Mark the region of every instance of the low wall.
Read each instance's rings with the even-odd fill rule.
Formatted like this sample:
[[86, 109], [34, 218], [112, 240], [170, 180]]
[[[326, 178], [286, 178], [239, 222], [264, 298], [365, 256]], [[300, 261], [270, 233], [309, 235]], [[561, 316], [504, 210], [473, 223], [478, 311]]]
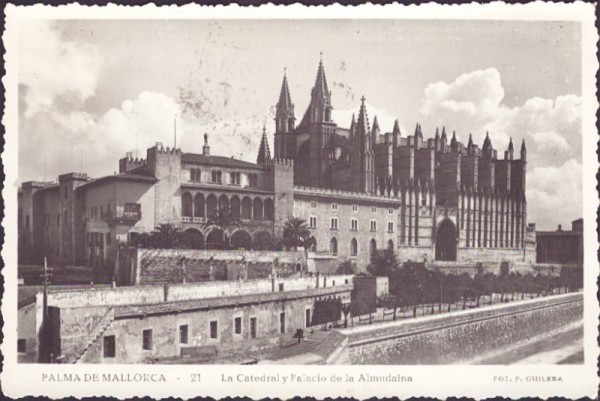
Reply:
[[478, 355], [485, 354], [567, 325], [583, 318], [583, 293], [571, 293], [453, 313], [427, 317], [413, 320], [406, 320], [340, 330], [346, 344], [339, 340], [335, 358], [329, 360], [328, 363], [343, 364], [449, 364], [468, 360]]
[[138, 249], [135, 263], [136, 269], [134, 283], [139, 284], [150, 284], [196, 282], [220, 280], [227, 280], [267, 278], [273, 273], [281, 277], [288, 277], [298, 272], [306, 270], [306, 259], [304, 251], [255, 251], [233, 250], [222, 251], [216, 250], [183, 250], [161, 249]]
[[503, 262], [499, 261], [491, 262], [457, 262], [434, 261], [426, 263], [426, 267], [430, 269], [438, 269], [447, 274], [459, 275], [467, 272], [473, 278], [480, 270], [483, 274], [490, 273], [497, 275], [501, 273], [502, 264], [507, 263], [509, 273], [518, 273], [522, 275], [531, 274], [535, 276], [539, 274], [549, 276], [559, 276], [563, 267], [572, 268], [577, 268], [575, 266], [556, 264], [545, 264], [522, 262]]
[[[457, 250], [457, 262], [464, 263], [493, 262], [498, 262], [502, 261], [511, 262], [516, 262], [535, 261], [535, 257], [531, 260], [529, 253], [527, 258], [524, 249], [503, 249], [481, 248], [471, 248], [459, 247]], [[433, 262], [435, 259], [435, 251], [434, 247], [428, 246], [401, 246], [397, 247], [397, 256], [399, 261], [404, 262], [410, 261], [415, 262]]]

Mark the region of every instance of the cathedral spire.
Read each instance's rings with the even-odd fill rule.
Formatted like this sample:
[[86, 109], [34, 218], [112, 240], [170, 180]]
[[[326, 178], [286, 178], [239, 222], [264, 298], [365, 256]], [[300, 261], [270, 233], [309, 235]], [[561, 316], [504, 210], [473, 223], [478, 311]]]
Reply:
[[473, 144], [472, 135], [473, 134], [469, 133], [469, 138], [467, 146], [467, 153], [470, 155], [472, 155], [474, 145]]
[[361, 103], [356, 129], [357, 127], [357, 133], [362, 133], [360, 134], [366, 135], [370, 133], [369, 123], [365, 104], [365, 100], [366, 100], [364, 96], [363, 95], [361, 99]]
[[331, 122], [331, 113], [332, 109], [331, 100], [331, 93], [328, 88], [324, 67], [321, 59], [319, 62], [315, 84], [311, 92], [311, 100], [299, 126], [304, 126], [315, 123]]
[[276, 133], [287, 133], [293, 131], [295, 123], [294, 109], [294, 105], [292, 102], [288, 84], [286, 71], [284, 69], [284, 76], [280, 92], [279, 99], [276, 106], [276, 114], [275, 118], [276, 124]]
[[505, 160], [513, 160], [514, 154], [514, 148], [512, 138], [511, 136], [508, 146], [508, 148], [505, 152]]
[[260, 145], [257, 158], [257, 164], [262, 165], [266, 165], [271, 160], [271, 156], [267, 138], [266, 131], [266, 127], [263, 127], [263, 131]]
[[400, 143], [400, 138], [401, 134], [398, 120], [396, 119], [394, 123], [394, 125], [392, 133], [392, 138], [393, 146], [394, 148], [398, 147], [399, 141]]
[[522, 161], [526, 161], [527, 150], [526, 149], [525, 143], [525, 139], [523, 138], [520, 152]]
[[453, 153], [457, 153], [458, 151], [458, 144], [455, 131], [453, 131], [453, 133], [450, 144], [451, 148], [451, 150]]
[[447, 142], [447, 136], [445, 128], [445, 126], [444, 125], [442, 129], [441, 140], [443, 144], [446, 144]]

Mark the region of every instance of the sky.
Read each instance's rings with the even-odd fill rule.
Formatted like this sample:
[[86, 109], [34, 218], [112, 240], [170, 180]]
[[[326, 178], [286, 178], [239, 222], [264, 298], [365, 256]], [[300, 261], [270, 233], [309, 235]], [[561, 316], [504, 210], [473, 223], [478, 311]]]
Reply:
[[95, 177], [114, 173], [126, 151], [145, 158], [146, 149], [158, 141], [173, 147], [176, 130], [177, 146], [188, 152], [201, 152], [204, 133], [208, 133], [211, 153], [254, 161], [264, 125], [273, 150], [274, 112], [285, 68], [298, 122], [308, 105], [321, 52], [334, 108], [333, 117], [340, 127], [349, 127], [352, 114], [358, 112], [361, 96], [365, 96], [371, 122], [376, 114], [382, 131], [392, 131], [393, 121], [398, 118], [403, 136], [412, 135], [417, 122], [421, 123], [425, 137], [433, 136], [437, 127], [445, 126], [448, 133], [456, 131], [458, 139], [466, 143], [470, 132], [480, 147], [487, 130], [494, 146], [502, 155], [511, 136], [517, 153], [524, 138], [528, 153], [527, 178], [528, 219], [542, 229], [554, 229], [559, 224], [565, 226], [582, 215], [581, 36], [579, 22], [415, 20], [31, 20], [19, 25], [19, 181], [56, 179], [59, 174], [79, 170]]

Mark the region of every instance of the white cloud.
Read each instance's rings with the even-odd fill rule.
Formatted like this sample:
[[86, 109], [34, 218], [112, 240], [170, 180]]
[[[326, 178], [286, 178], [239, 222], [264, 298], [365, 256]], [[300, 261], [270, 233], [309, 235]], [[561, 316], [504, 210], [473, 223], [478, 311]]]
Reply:
[[65, 106], [79, 105], [95, 94], [102, 60], [97, 50], [92, 46], [85, 44], [81, 44], [61, 38], [61, 32], [49, 21], [39, 20], [31, 21], [23, 20], [19, 27], [19, 83], [27, 88], [24, 92], [25, 116], [31, 116], [37, 112], [57, 109], [57, 100], [61, 101]]
[[538, 227], [543, 230], [555, 229], [558, 224], [566, 226], [573, 220], [582, 216], [582, 164], [576, 160], [572, 159], [557, 167], [534, 167], [527, 175], [527, 188], [526, 192], [528, 204], [528, 220], [537, 223]]
[[[382, 134], [393, 131], [394, 121], [398, 118], [385, 110], [372, 105], [367, 102], [366, 105], [367, 114], [370, 126], [372, 128], [374, 118], [377, 116], [378, 123]], [[353, 113], [358, 120], [359, 110], [359, 106], [355, 109], [333, 110], [332, 117], [339, 127], [348, 128], [350, 127]], [[400, 128], [403, 135], [408, 135], [408, 134], [404, 127], [400, 124]]]
[[460, 75], [452, 83], [440, 82], [431, 84], [425, 89], [421, 112], [425, 120], [430, 126], [445, 125], [447, 130], [456, 130], [459, 139], [466, 143], [469, 132], [473, 133], [473, 141], [481, 146], [487, 130], [501, 159], [511, 136], [518, 156], [521, 140], [525, 139], [527, 146], [528, 176], [527, 174], [529, 220], [534, 221], [547, 228], [580, 217], [582, 212], [581, 175], [581, 97], [573, 95], [560, 96], [555, 99], [531, 98], [518, 107], [509, 107], [504, 102], [505, 93], [498, 70], [491, 68]]

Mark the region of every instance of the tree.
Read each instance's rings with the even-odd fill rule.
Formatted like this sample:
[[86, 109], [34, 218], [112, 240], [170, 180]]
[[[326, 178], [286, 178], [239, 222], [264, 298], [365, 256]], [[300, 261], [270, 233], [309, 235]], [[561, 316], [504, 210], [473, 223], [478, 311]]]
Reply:
[[220, 229], [222, 233], [221, 242], [223, 246], [227, 246], [227, 233], [234, 229], [241, 227], [241, 220], [237, 215], [233, 214], [229, 206], [225, 205], [221, 205], [220, 207], [214, 209], [210, 212], [204, 225], [205, 229]]
[[336, 274], [355, 274], [357, 268], [355, 263], [349, 260], [346, 260], [339, 264], [339, 265], [336, 271]]
[[271, 250], [275, 247], [275, 243], [273, 237], [269, 232], [263, 231], [259, 231], [255, 236], [253, 243], [253, 248], [257, 250]]
[[148, 241], [151, 248], [161, 248], [165, 249], [186, 248], [186, 242], [183, 234], [178, 227], [170, 223], [161, 224], [155, 227], [154, 231], [149, 234]]
[[394, 271], [398, 269], [398, 262], [395, 254], [393, 250], [388, 248], [383, 250], [374, 250], [371, 255], [370, 263], [367, 267], [367, 271], [374, 276], [385, 276], [389, 277], [392, 273]]
[[284, 225], [283, 236], [283, 244], [296, 250], [298, 246], [302, 246], [306, 249], [310, 242], [309, 238], [311, 233], [305, 219], [290, 216]]

